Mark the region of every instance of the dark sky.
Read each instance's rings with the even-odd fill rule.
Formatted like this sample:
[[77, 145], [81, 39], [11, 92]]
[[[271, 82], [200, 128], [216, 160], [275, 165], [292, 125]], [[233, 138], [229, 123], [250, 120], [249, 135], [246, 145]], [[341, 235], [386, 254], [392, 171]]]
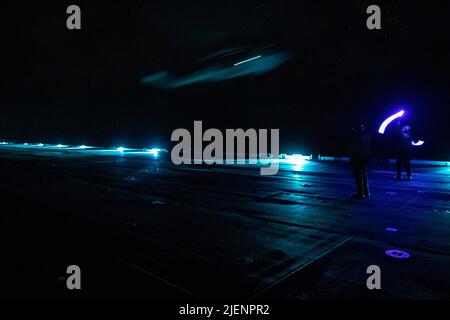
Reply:
[[[329, 154], [343, 154], [347, 148], [346, 138], [354, 121], [364, 119], [375, 133], [378, 124], [400, 104], [408, 106], [408, 120], [415, 132], [428, 142], [420, 152], [420, 157], [449, 159], [450, 51], [448, 45], [450, 32], [449, 11], [446, 1], [299, 1], [292, 1], [97, 1], [21, 4], [2, 9], [1, 37], [3, 56], [0, 98], [0, 138], [73, 144], [146, 146], [156, 144], [170, 147], [169, 138], [172, 131], [179, 127], [191, 128], [194, 120], [203, 120], [205, 127], [228, 128], [280, 128], [282, 151]], [[271, 45], [280, 50], [292, 53], [292, 59], [278, 69], [257, 77], [247, 77], [216, 83], [203, 83], [168, 91], [141, 85], [139, 81], [143, 76], [162, 70], [173, 70], [192, 67], [197, 60], [219, 50], [243, 44], [253, 47]], [[82, 8], [82, 31], [66, 30], [66, 7], [74, 2]], [[366, 7], [374, 2], [382, 8], [382, 30], [370, 31], [366, 28]]]

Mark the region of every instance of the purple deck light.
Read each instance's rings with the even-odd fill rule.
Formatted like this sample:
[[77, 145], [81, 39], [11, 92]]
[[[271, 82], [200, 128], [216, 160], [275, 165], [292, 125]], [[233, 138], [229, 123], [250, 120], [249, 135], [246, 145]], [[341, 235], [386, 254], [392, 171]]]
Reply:
[[391, 232], [397, 232], [398, 230], [397, 229], [392, 227], [389, 227], [385, 229], [386, 231]]
[[403, 116], [405, 112], [406, 111], [402, 110], [401, 111], [391, 116], [385, 120], [384, 121], [381, 125], [378, 131], [380, 134], [384, 134], [385, 131], [388, 125], [393, 121], [398, 118]]
[[410, 254], [406, 252], [399, 250], [395, 249], [391, 249], [384, 252], [389, 256], [398, 259], [406, 259], [410, 257]]

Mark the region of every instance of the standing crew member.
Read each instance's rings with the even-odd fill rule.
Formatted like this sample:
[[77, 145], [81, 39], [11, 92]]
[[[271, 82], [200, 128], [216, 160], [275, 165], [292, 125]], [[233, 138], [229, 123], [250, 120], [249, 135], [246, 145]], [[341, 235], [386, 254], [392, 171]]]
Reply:
[[400, 131], [397, 142], [397, 171], [395, 179], [400, 180], [402, 179], [402, 168], [405, 167], [406, 172], [408, 181], [412, 179], [410, 161], [410, 156], [412, 144], [411, 130], [410, 126], [403, 126]]
[[369, 159], [370, 153], [371, 137], [369, 133], [363, 124], [354, 127], [352, 141], [350, 151], [350, 157], [351, 165], [356, 185], [356, 192], [351, 196], [355, 199], [363, 199], [370, 196], [367, 174], [367, 167]]

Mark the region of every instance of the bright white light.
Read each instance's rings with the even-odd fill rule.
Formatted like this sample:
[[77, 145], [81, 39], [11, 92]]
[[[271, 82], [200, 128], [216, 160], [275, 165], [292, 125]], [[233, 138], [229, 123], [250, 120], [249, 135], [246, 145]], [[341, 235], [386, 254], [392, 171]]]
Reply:
[[87, 149], [88, 147], [84, 145], [79, 146], [80, 149]]
[[58, 148], [62, 148], [67, 146], [65, 145], [59, 144], [55, 146]]
[[37, 146], [41, 147], [45, 145], [43, 143], [39, 143]]
[[155, 156], [159, 156], [158, 155], [161, 150], [161, 149], [156, 148], [152, 148], [152, 149], [147, 150], [147, 152]]
[[287, 155], [286, 154], [285, 159], [290, 160], [294, 162], [300, 162], [306, 160], [310, 160], [310, 156], [306, 156], [299, 154], [295, 154], [291, 155]]
[[234, 66], [237, 66], [251, 61], [261, 58], [261, 55], [257, 55], [259, 56], [256, 56], [252, 58], [247, 59], [234, 64]]
[[298, 162], [293, 165], [292, 170], [296, 172], [300, 172], [303, 171], [304, 168], [307, 163], [305, 160], [301, 160], [304, 162]]
[[116, 148], [116, 151], [123, 152], [126, 150], [124, 147], [120, 147]]
[[291, 155], [287, 155], [285, 156], [285, 160], [280, 160], [283, 161], [285, 163], [292, 165], [293, 165], [292, 170], [298, 172], [303, 171], [304, 167], [308, 162], [307, 160], [310, 160], [310, 157], [299, 154], [295, 154]]
[[412, 144], [414, 146], [422, 146], [424, 143], [424, 141], [420, 140], [416, 142], [413, 141]]
[[401, 111], [391, 116], [384, 121], [381, 125], [378, 131], [380, 134], [384, 134], [385, 131], [388, 125], [393, 121], [398, 118], [403, 116], [405, 112], [406, 111], [402, 110]]

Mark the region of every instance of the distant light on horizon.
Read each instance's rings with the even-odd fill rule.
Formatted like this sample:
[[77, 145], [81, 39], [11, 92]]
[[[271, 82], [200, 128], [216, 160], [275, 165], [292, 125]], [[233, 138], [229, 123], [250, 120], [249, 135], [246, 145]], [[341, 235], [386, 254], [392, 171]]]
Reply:
[[293, 165], [292, 170], [296, 172], [298, 172], [303, 171], [304, 167], [308, 164], [308, 160], [310, 160], [310, 156], [305, 156], [301, 154], [294, 154], [290, 155], [284, 155], [285, 160], [281, 159], [280, 161], [288, 164]]
[[299, 161], [310, 160], [311, 156], [305, 156], [301, 154], [293, 154], [291, 155], [285, 155], [285, 159], [295, 161]]
[[159, 152], [163, 151], [161, 150], [163, 149], [155, 148], [151, 148], [153, 149], [148, 149], [147, 152], [155, 156], [158, 156]]

